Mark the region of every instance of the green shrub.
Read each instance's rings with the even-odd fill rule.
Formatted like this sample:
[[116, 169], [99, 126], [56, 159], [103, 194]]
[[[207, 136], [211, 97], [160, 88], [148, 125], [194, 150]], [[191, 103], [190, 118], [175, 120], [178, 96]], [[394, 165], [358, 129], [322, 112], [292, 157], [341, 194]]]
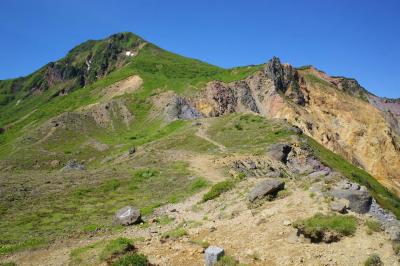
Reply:
[[371, 254], [373, 255], [370, 255], [364, 263], [364, 266], [382, 266], [383, 264], [379, 256], [380, 255], [375, 254]]
[[370, 231], [373, 232], [380, 232], [381, 230], [381, 226], [379, 222], [375, 220], [371, 219], [367, 219], [369, 220], [366, 220], [365, 224]]
[[102, 260], [107, 260], [113, 257], [124, 254], [125, 253], [134, 250], [133, 241], [129, 239], [121, 237], [110, 241], [105, 247], [101, 253], [100, 258]]
[[296, 221], [293, 226], [298, 229], [299, 229], [306, 235], [317, 239], [321, 237], [324, 233], [328, 231], [335, 232], [341, 235], [349, 236], [350, 235], [354, 235], [357, 225], [356, 218], [352, 216], [330, 215], [325, 215], [318, 213], [312, 217], [307, 219]]
[[203, 202], [214, 199], [220, 196], [221, 194], [230, 190], [234, 187], [235, 183], [235, 181], [233, 180], [227, 180], [217, 183], [211, 187], [210, 191], [206, 193], [203, 197]]
[[193, 180], [192, 185], [191, 183], [190, 188], [191, 192], [195, 192], [200, 190], [208, 186], [208, 181], [203, 178], [195, 178], [197, 179]]
[[134, 254], [132, 255], [126, 255], [120, 258], [115, 262], [111, 265], [116, 266], [144, 266], [149, 265], [148, 260], [146, 256], [142, 254]]

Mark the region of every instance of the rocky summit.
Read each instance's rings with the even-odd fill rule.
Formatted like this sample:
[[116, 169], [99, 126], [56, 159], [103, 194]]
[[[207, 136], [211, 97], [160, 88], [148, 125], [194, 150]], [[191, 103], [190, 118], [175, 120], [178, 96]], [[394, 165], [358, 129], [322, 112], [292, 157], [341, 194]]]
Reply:
[[381, 98], [372, 94], [351, 78], [331, 76], [312, 66], [295, 67], [275, 57], [262, 64], [225, 69], [166, 51], [132, 33], [119, 33], [102, 40], [90, 40], [74, 48], [62, 59], [49, 63], [28, 76], [0, 82], [0, 265], [360, 265], [373, 261], [390, 265], [400, 265], [400, 99]]

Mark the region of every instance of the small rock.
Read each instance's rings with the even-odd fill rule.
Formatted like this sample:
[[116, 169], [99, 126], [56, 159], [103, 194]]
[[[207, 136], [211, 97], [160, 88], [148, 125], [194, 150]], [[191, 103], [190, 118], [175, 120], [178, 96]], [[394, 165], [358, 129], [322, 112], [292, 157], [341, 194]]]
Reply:
[[267, 222], [268, 221], [264, 218], [261, 218], [261, 219], [257, 221], [256, 225], [258, 226]]
[[210, 227], [209, 231], [212, 232], [216, 231], [217, 230], [216, 227], [212, 226], [213, 227]]
[[256, 200], [257, 199], [261, 199], [269, 195], [274, 195], [281, 190], [285, 189], [284, 188], [285, 183], [281, 180], [275, 179], [269, 179], [261, 182], [254, 187], [250, 192], [248, 196], [249, 201], [252, 202]]
[[333, 201], [330, 205], [332, 211], [338, 212], [343, 214], [347, 212], [347, 209], [349, 204], [347, 200], [346, 200], [340, 199], [342, 200], [337, 200]]
[[290, 226], [292, 224], [291, 221], [285, 220], [283, 223], [284, 226]]
[[289, 243], [293, 244], [297, 242], [298, 242], [299, 236], [297, 231], [294, 231], [289, 234], [287, 239]]
[[207, 266], [211, 266], [215, 265], [218, 261], [218, 260], [224, 256], [224, 249], [219, 247], [213, 246], [209, 246], [205, 251], [205, 265]]
[[390, 240], [395, 241], [400, 241], [400, 227], [398, 226], [394, 226], [390, 227], [387, 231], [389, 234]]
[[133, 155], [136, 151], [136, 149], [137, 148], [133, 147], [131, 148], [130, 148], [128, 152], [129, 152], [129, 155]]
[[54, 160], [50, 162], [51, 167], [55, 168], [59, 166], [60, 162], [59, 160]]
[[120, 225], [124, 225], [125, 226], [139, 223], [143, 220], [141, 220], [141, 215], [139, 210], [130, 206], [127, 206], [117, 211], [115, 215], [115, 222]]

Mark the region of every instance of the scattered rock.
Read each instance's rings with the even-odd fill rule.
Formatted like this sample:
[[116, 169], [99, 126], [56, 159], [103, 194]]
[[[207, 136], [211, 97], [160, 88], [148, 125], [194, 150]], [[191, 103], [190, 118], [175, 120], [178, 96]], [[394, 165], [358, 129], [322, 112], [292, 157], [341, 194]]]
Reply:
[[303, 133], [303, 132], [300, 128], [296, 126], [291, 126], [289, 130], [293, 132], [298, 135], [304, 134]]
[[77, 161], [78, 160], [70, 160], [72, 161], [68, 161], [65, 166], [61, 169], [61, 171], [78, 170], [86, 170], [85, 166]]
[[273, 144], [269, 146], [267, 150], [267, 154], [272, 158], [276, 160], [286, 164], [287, 162], [288, 155], [292, 149], [292, 148], [290, 145], [281, 143], [276, 143], [278, 144]]
[[394, 226], [390, 227], [387, 231], [389, 235], [390, 239], [390, 240], [395, 241], [400, 241], [400, 227], [398, 226]]
[[132, 155], [136, 152], [136, 148], [135, 147], [131, 147], [128, 152], [130, 154], [128, 155]]
[[372, 203], [372, 198], [368, 191], [364, 190], [338, 189], [336, 189], [331, 192], [332, 196], [337, 199], [345, 199], [349, 201], [349, 209], [350, 209], [355, 212], [360, 213], [367, 213], [370, 209], [370, 207]]
[[289, 243], [293, 244], [297, 242], [298, 242], [299, 237], [297, 229], [296, 231], [294, 231], [289, 234], [287, 239]]
[[312, 243], [318, 243], [322, 242], [326, 243], [330, 243], [339, 241], [341, 239], [342, 235], [336, 232], [327, 230], [316, 232], [309, 232], [302, 227], [303, 226], [299, 226], [297, 234], [302, 236], [305, 238], [304, 241], [309, 241]]
[[258, 226], [267, 222], [268, 221], [264, 218], [262, 218], [258, 220], [256, 224]]
[[248, 196], [249, 201], [252, 202], [256, 200], [257, 199], [261, 199], [267, 196], [272, 196], [276, 195], [277, 192], [284, 189], [284, 187], [285, 183], [281, 180], [277, 179], [269, 179], [261, 182], [254, 187], [250, 192]]
[[218, 260], [224, 256], [224, 249], [219, 247], [213, 246], [209, 246], [205, 251], [205, 265], [207, 266], [211, 266], [215, 265], [218, 261]]
[[361, 188], [358, 184], [349, 182], [344, 180], [344, 181], [339, 182], [336, 186], [336, 187], [340, 189], [351, 190], [360, 190]]
[[141, 220], [141, 215], [139, 210], [131, 206], [127, 206], [117, 211], [115, 215], [115, 221], [117, 224], [126, 226], [139, 223], [143, 220]]
[[55, 168], [59, 166], [60, 162], [59, 160], [54, 160], [50, 162], [50, 166], [54, 168]]
[[330, 204], [331, 210], [336, 212], [341, 213], [343, 214], [347, 212], [347, 209], [349, 204], [347, 200], [341, 199], [340, 200], [336, 200], [334, 201]]
[[309, 178], [314, 179], [327, 176], [330, 172], [330, 170], [320, 170], [322, 171], [317, 171], [312, 173], [308, 175]]
[[284, 226], [290, 226], [292, 224], [291, 221], [287, 220], [286, 219], [283, 223]]

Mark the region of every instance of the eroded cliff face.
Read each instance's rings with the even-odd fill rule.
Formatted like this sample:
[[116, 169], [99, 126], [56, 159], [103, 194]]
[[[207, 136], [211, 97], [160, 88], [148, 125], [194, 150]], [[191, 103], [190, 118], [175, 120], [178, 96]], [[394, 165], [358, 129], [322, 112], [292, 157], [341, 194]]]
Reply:
[[206, 88], [190, 102], [203, 116], [219, 116], [235, 112], [255, 112], [270, 118], [282, 118], [301, 128], [304, 132], [331, 150], [340, 154], [355, 164], [367, 170], [379, 180], [384, 185], [400, 194], [400, 175], [398, 171], [400, 164], [400, 149], [398, 131], [398, 115], [393, 108], [394, 103], [387, 105], [370, 104], [374, 98], [376, 102], [381, 103], [381, 99], [371, 95], [360, 86], [355, 80], [338, 77], [331, 77], [311, 67], [299, 71], [289, 65], [280, 63], [279, 59], [273, 58], [262, 70], [244, 80], [226, 84], [216, 81], [208, 83]]

